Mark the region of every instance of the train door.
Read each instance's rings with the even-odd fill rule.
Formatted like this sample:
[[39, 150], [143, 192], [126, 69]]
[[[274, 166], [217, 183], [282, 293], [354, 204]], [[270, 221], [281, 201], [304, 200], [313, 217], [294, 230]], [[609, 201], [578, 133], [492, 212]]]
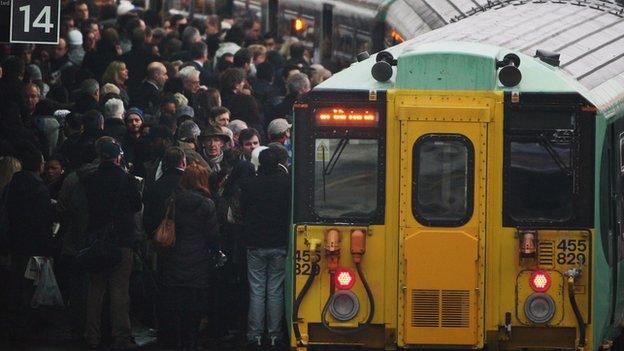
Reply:
[[[431, 105], [399, 108], [401, 136], [400, 193], [400, 230], [402, 241], [403, 266], [401, 270], [403, 297], [403, 340], [406, 345], [481, 345], [483, 329], [483, 297], [479, 295], [483, 290], [484, 260], [484, 249], [486, 218], [485, 211], [487, 124], [493, 114], [494, 106], [464, 106], [461, 98], [441, 97]], [[449, 107], [457, 102], [457, 108]], [[470, 98], [469, 103], [479, 100]]]

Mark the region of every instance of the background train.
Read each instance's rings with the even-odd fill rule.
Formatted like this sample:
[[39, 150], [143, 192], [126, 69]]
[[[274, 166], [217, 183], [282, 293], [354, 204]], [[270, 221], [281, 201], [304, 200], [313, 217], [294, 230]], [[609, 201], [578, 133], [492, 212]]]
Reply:
[[331, 61], [336, 69], [343, 68], [354, 62], [357, 54], [364, 51], [373, 53], [439, 27], [493, 6], [496, 2], [485, 0], [302, 0], [164, 0], [163, 10], [169, 13], [193, 14], [196, 19], [211, 14], [230, 14], [239, 19], [252, 18], [263, 21], [263, 31], [275, 33], [281, 38], [292, 36], [299, 38], [313, 52], [315, 62], [326, 63]]
[[318, 86], [294, 106], [294, 180], [291, 294], [292, 308], [292, 346], [300, 349], [357, 348], [393, 349], [584, 350], [623, 350], [622, 331], [624, 324], [624, 33], [624, 8], [611, 1], [533, 0], [525, 1], [501, 1], [440, 28], [418, 36], [354, 64]]

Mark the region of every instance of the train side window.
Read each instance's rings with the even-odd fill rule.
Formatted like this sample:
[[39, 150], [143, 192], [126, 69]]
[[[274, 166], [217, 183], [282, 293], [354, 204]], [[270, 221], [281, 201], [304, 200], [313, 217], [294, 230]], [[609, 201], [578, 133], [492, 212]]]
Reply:
[[421, 223], [428, 226], [460, 226], [468, 222], [472, 215], [473, 209], [473, 196], [474, 148], [470, 140], [462, 135], [452, 134], [428, 134], [421, 137], [414, 143], [413, 151], [412, 211], [416, 219]]

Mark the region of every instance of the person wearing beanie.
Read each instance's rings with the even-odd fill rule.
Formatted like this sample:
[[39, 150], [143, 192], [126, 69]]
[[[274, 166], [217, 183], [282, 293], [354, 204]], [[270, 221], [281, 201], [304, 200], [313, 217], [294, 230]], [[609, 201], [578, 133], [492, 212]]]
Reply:
[[124, 151], [126, 164], [132, 169], [132, 166], [139, 160], [144, 159], [137, 154], [137, 149], [142, 137], [141, 132], [141, 127], [144, 121], [144, 116], [143, 111], [135, 107], [134, 107], [127, 110], [124, 118], [126, 129], [126, 133], [121, 141]]
[[124, 114], [124, 109], [122, 100], [115, 98], [111, 98], [105, 103], [104, 108], [105, 125], [104, 126], [104, 135], [110, 136], [114, 138], [118, 141], [122, 140], [126, 132], [126, 128], [124, 124], [123, 118]]
[[84, 60], [85, 52], [83, 46], [83, 36], [81, 32], [77, 29], [73, 29], [68, 32], [67, 37], [69, 48], [68, 56], [70, 61], [76, 66], [80, 66]]

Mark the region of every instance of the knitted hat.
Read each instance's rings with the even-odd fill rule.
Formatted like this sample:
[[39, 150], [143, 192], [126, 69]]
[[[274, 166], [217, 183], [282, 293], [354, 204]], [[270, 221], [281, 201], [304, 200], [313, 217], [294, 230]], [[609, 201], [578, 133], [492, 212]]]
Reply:
[[129, 115], [133, 114], [139, 116], [142, 122], [143, 120], [144, 122], [144, 112], [140, 109], [136, 107], [131, 107], [133, 108], [128, 109], [125, 114], [125, 118], [124, 119], [129, 117]]
[[82, 33], [78, 30], [74, 29], [69, 31], [67, 35], [68, 43], [70, 45], [78, 46], [83, 45], [83, 37]]

